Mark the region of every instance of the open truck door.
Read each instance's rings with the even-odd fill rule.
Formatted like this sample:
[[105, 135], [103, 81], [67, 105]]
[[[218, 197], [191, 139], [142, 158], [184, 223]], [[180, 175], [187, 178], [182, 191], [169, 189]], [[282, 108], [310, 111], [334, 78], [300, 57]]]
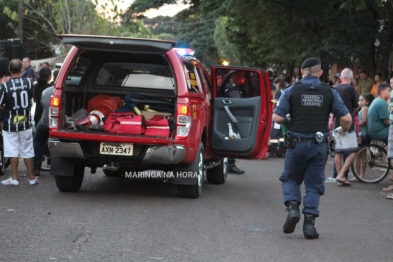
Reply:
[[213, 100], [213, 115], [212, 124], [211, 147], [213, 152], [219, 156], [252, 159], [263, 159], [267, 156], [272, 114], [271, 90], [269, 76], [264, 70], [255, 68], [243, 67], [213, 66], [211, 73], [213, 88], [212, 92]]

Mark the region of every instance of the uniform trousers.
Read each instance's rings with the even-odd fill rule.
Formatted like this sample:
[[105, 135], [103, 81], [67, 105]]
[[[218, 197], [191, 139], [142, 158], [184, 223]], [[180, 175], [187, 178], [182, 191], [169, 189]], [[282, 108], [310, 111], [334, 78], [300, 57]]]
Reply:
[[320, 196], [324, 194], [325, 189], [324, 185], [325, 177], [324, 173], [328, 155], [328, 148], [327, 143], [316, 144], [316, 143], [308, 141], [309, 142], [298, 142], [294, 148], [288, 148], [285, 157], [284, 170], [279, 180], [282, 181], [282, 186], [284, 201], [284, 205], [289, 201], [298, 201], [300, 204], [302, 200], [300, 186], [304, 180], [305, 188], [305, 195], [303, 201], [303, 208], [302, 213], [317, 216], [319, 216], [318, 205], [319, 207]]

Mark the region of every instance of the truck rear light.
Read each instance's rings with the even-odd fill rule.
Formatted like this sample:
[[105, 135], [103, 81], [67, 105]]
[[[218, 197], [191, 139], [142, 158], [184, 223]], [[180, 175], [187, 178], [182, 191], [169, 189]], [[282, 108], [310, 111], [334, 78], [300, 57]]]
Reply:
[[177, 108], [177, 122], [176, 137], [180, 139], [184, 139], [188, 136], [191, 126], [191, 114], [190, 107], [187, 105], [178, 105]]
[[58, 108], [56, 107], [50, 107], [49, 112], [49, 114], [53, 116], [53, 115], [57, 116], [58, 114]]
[[51, 97], [50, 104], [50, 106], [58, 107], [60, 103], [60, 98], [58, 97]]
[[178, 124], [185, 125], [189, 124], [190, 118], [191, 117], [184, 116], [180, 116], [182, 115], [178, 116]]
[[58, 128], [59, 111], [60, 101], [60, 97], [52, 96], [50, 100], [49, 115], [49, 129], [52, 130], [57, 130]]
[[50, 118], [50, 123], [49, 124], [51, 128], [57, 128], [58, 124], [58, 119], [56, 118]]

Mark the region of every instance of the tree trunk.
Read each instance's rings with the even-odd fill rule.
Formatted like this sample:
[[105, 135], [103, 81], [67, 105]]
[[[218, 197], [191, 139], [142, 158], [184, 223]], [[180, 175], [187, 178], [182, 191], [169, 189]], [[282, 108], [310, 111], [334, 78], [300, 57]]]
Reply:
[[23, 0], [19, 0], [18, 9], [18, 38], [20, 39], [20, 43], [23, 43]]
[[[375, 60], [376, 67], [376, 71], [382, 74], [387, 82], [389, 82], [391, 72], [391, 68], [389, 68], [389, 62], [390, 54], [392, 49], [393, 41], [393, 19], [387, 19], [384, 23], [382, 29], [380, 33], [379, 40], [380, 44], [377, 48], [376, 61]], [[393, 6], [388, 4], [384, 10], [386, 13], [387, 17], [393, 17]]]
[[294, 71], [295, 63], [291, 62], [287, 62], [286, 65], [286, 74], [287, 76], [291, 76], [291, 78], [294, 74]]

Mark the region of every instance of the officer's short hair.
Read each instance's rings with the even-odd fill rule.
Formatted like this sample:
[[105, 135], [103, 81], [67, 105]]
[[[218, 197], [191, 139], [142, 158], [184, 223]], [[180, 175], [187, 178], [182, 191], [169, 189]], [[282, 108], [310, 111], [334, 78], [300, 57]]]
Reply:
[[19, 59], [12, 59], [9, 65], [9, 69], [10, 73], [15, 74], [20, 73], [22, 68], [22, 61]]
[[303, 69], [305, 74], [310, 75], [312, 75], [320, 72], [321, 68], [321, 64], [320, 64], [307, 68], [305, 68]]
[[301, 69], [303, 69], [305, 74], [310, 75], [315, 74], [320, 72], [321, 68], [321, 62], [319, 58], [315, 57], [311, 57], [304, 60], [304, 61], [301, 66]]
[[381, 92], [388, 88], [391, 89], [391, 88], [390, 84], [386, 83], [381, 83], [378, 87], [378, 94], [379, 96]]

